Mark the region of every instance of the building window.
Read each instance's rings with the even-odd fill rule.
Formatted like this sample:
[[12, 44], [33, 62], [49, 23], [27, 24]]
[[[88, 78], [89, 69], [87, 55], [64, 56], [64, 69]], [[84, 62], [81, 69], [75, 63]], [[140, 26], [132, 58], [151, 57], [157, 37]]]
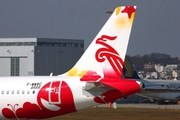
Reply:
[[15, 58], [11, 58], [11, 76], [19, 76], [19, 58], [17, 57], [13, 57]]
[[0, 42], [0, 46], [40, 46], [55, 47], [84, 47], [83, 43], [60, 43], [46, 42]]
[[41, 46], [52, 47], [84, 47], [83, 43], [58, 43], [44, 42], [39, 42], [38, 41], [37, 46]]
[[0, 42], [0, 46], [37, 46], [37, 42]]

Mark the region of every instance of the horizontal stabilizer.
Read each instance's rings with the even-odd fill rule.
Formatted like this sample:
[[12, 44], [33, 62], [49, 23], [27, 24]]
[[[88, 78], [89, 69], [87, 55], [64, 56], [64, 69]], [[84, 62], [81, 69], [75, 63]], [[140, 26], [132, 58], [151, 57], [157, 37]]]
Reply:
[[122, 80], [116, 79], [102, 79], [101, 81], [97, 82], [86, 82], [86, 84], [84, 88], [83, 87], [84, 93], [83, 91], [84, 95], [89, 96], [97, 96], [104, 92], [114, 90], [116, 90], [123, 94], [123, 93], [127, 93], [127, 94], [131, 93], [131, 89], [136, 89], [137, 91], [138, 92], [144, 88], [144, 85], [141, 83], [137, 81], [135, 81], [124, 79], [125, 80], [121, 79]]

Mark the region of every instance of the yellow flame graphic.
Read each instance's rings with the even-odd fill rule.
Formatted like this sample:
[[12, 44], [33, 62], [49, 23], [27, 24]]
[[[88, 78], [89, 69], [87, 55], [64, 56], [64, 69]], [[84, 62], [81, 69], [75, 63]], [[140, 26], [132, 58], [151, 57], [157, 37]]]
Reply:
[[114, 24], [115, 28], [120, 29], [124, 28], [128, 28], [131, 27], [132, 24], [127, 17], [123, 16], [119, 16], [115, 19]]
[[116, 13], [116, 17], [114, 22], [114, 26], [117, 30], [118, 29], [130, 28], [132, 25], [133, 20], [134, 20], [135, 13], [134, 11], [131, 15], [131, 18], [128, 17], [128, 15], [121, 15], [121, 10], [122, 8], [121, 7], [117, 7], [115, 11]]
[[82, 70], [84, 71], [80, 71], [82, 72], [77, 75], [80, 77], [84, 76], [87, 72], [87, 70]]
[[74, 67], [66, 73], [68, 74], [66, 75], [71, 76], [76, 76], [78, 73], [78, 68]]
[[120, 14], [121, 8], [122, 7], [117, 7], [115, 11], [116, 11], [116, 16], [118, 16], [119, 12]]
[[130, 17], [129, 21], [131, 23], [131, 25], [134, 19], [135, 13], [134, 11], [131, 15], [131, 19]]
[[77, 67], [73, 67], [72, 69], [68, 71], [66, 75], [69, 76], [77, 76], [81, 77], [85, 75], [86, 74], [88, 70], [84, 70], [80, 71], [79, 70]]

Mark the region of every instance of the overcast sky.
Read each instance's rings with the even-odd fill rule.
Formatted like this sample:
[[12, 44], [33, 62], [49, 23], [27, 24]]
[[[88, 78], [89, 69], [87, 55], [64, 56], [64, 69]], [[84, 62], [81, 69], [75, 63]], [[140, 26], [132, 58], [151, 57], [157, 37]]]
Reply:
[[114, 10], [117, 6], [122, 5], [137, 5], [137, 10], [134, 23], [132, 30], [129, 44], [127, 54], [132, 56], [139, 54], [141, 55], [153, 53], [153, 52], [169, 54], [173, 57], [180, 57], [180, 0], [0, 0], [0, 38], [17, 38], [28, 37], [51, 38], [62, 38], [77, 39], [81, 39], [85, 40], [85, 50], [91, 42], [104, 24], [110, 16], [106, 11]]

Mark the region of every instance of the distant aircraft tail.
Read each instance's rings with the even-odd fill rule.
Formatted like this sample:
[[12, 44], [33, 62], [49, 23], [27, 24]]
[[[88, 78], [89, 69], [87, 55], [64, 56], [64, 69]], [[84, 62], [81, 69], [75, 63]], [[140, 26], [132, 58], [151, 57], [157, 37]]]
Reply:
[[138, 75], [136, 71], [130, 61], [128, 57], [126, 55], [123, 69], [123, 72], [124, 78], [135, 79], [141, 79]]
[[136, 8], [136, 6], [119, 6], [121, 7], [117, 7], [109, 19], [100, 31], [87, 49], [79, 60], [71, 70], [64, 74], [64, 75], [69, 76], [78, 76], [82, 78], [80, 79], [85, 81], [91, 79], [89, 80], [95, 81], [101, 78], [120, 78], [122, 71], [123, 66], [124, 64], [124, 60], [127, 49], [128, 44], [131, 30], [135, 14]]

